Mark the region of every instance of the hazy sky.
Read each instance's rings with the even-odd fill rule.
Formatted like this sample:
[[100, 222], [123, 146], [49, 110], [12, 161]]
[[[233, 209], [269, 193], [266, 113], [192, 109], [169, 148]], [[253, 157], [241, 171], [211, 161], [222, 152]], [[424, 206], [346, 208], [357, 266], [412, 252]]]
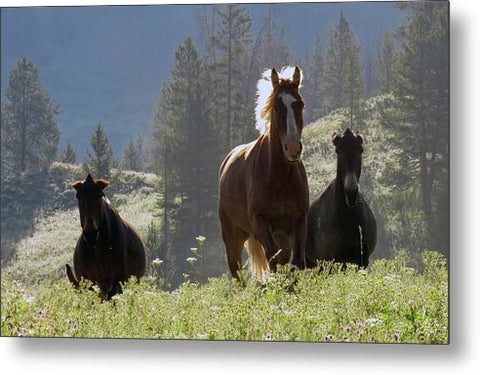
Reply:
[[[73, 142], [80, 155], [84, 156], [90, 134], [97, 123], [101, 122], [114, 146], [115, 154], [120, 157], [130, 138], [139, 132], [148, 135], [152, 110], [162, 84], [169, 80], [174, 61], [174, 51], [190, 35], [200, 49], [197, 15], [202, 6], [184, 5], [155, 6], [1, 8], [1, 91], [3, 100], [10, 70], [22, 56], [27, 56], [39, 65], [42, 82], [54, 101], [60, 104], [62, 112], [59, 116], [59, 125], [62, 132], [60, 149], [68, 142]], [[271, 6], [279, 26], [283, 28], [285, 37], [291, 41], [293, 51], [302, 59], [311, 48], [314, 37], [319, 34], [326, 46], [329, 26], [336, 24], [341, 9], [357, 34], [363, 53], [373, 53], [378, 46], [380, 37], [384, 32], [394, 29], [401, 21], [401, 13], [394, 7], [394, 3], [360, 3], [251, 4], [247, 6], [253, 16], [252, 32], [257, 33], [267, 8]]]

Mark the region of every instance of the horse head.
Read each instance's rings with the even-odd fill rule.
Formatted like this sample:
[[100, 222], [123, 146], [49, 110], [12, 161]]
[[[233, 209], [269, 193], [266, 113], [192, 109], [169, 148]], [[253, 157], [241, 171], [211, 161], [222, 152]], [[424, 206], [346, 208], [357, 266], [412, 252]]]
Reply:
[[94, 246], [98, 240], [99, 228], [100, 223], [103, 217], [102, 202], [104, 195], [103, 189], [110, 183], [108, 181], [100, 179], [94, 179], [89, 173], [87, 177], [84, 181], [77, 181], [72, 184], [73, 188], [77, 191], [76, 195], [78, 202], [83, 239], [90, 245]]
[[333, 133], [332, 139], [337, 155], [337, 180], [343, 188], [346, 204], [350, 207], [356, 206], [359, 202], [359, 184], [358, 184], [361, 172], [363, 145], [363, 136], [358, 132], [353, 133], [349, 128], [342, 134]]
[[292, 69], [294, 69], [292, 78], [281, 78], [274, 67], [271, 71], [271, 75], [270, 79], [272, 86], [272, 92], [270, 100], [270, 109], [271, 131], [278, 135], [282, 148], [285, 160], [289, 163], [295, 163], [300, 161], [302, 149], [301, 136], [303, 128], [303, 111], [304, 103], [299, 91], [301, 84], [302, 76], [299, 66], [294, 68], [289, 68], [282, 70], [281, 75], [282, 77], [290, 75]]

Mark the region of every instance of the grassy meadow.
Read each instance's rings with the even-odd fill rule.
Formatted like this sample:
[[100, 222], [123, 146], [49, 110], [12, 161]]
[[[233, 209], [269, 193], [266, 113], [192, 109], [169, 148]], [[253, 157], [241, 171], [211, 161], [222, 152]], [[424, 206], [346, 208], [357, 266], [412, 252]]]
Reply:
[[[165, 277], [168, 265], [150, 256], [147, 275], [140, 284], [128, 283], [123, 294], [115, 297], [109, 302], [101, 303], [96, 292], [86, 289], [76, 290], [66, 281], [64, 265], [72, 262], [73, 249], [81, 231], [77, 208], [68, 208], [38, 217], [35, 221], [32, 233], [18, 243], [15, 257], [2, 269], [1, 292], [1, 336], [146, 338], [155, 339], [237, 340], [283, 341], [424, 343], [444, 344], [448, 342], [448, 275], [446, 258], [435, 252], [423, 252], [421, 264], [413, 264], [406, 252], [400, 252], [392, 259], [374, 259], [367, 270], [359, 271], [352, 267], [343, 272], [330, 263], [325, 265], [331, 271], [320, 273], [316, 270], [292, 273], [282, 270], [269, 276], [262, 285], [246, 276], [240, 283], [224, 275], [200, 283], [193, 268], [186, 281], [174, 290], [166, 287]], [[136, 226], [144, 238], [152, 221], [156, 196], [151, 188], [144, 187], [133, 193], [117, 193], [112, 200], [122, 215]], [[217, 246], [217, 263], [225, 269], [225, 254], [222, 246]], [[202, 245], [195, 257], [201, 259]], [[185, 264], [191, 263], [191, 257], [185, 260]]]
[[206, 283], [185, 282], [175, 290], [170, 292], [158, 288], [152, 278], [147, 278], [139, 285], [132, 281], [126, 284], [124, 294], [113, 297], [113, 301], [101, 303], [95, 292], [87, 289], [74, 290], [65, 280], [45, 281], [34, 287], [15, 280], [12, 274], [3, 274], [1, 287], [2, 293], [1, 322], [2, 336], [94, 337], [166, 339], [284, 341], [414, 343], [446, 344], [448, 340], [447, 268], [445, 258], [434, 252], [425, 252], [423, 273], [407, 266], [405, 254], [399, 254], [395, 259], [374, 261], [368, 271], [359, 271], [352, 267], [343, 272], [330, 264], [324, 264], [331, 271], [320, 273], [316, 270], [292, 273], [282, 270], [269, 276], [263, 286], [248, 278], [238, 283], [225, 276], [211, 279]]
[[[234, 340], [448, 344], [448, 261], [438, 252], [416, 245], [408, 252], [404, 247], [408, 240], [417, 245], [414, 236], [423, 237], [418, 209], [411, 209], [401, 218], [395, 204], [407, 204], [383, 178], [396, 163], [396, 150], [386, 150], [388, 143], [380, 123], [379, 111], [387, 97], [378, 97], [367, 101], [368, 120], [362, 132], [365, 137], [361, 185], [364, 196], [370, 203], [383, 230], [367, 271], [352, 267], [343, 272], [330, 263], [322, 264], [326, 271], [311, 270], [291, 272], [284, 268], [268, 276], [262, 285], [246, 276], [239, 283], [227, 275], [224, 246], [220, 239], [197, 237], [198, 244], [185, 259], [176, 259], [188, 272], [179, 286], [172, 288], [169, 279], [172, 267], [166, 254], [157, 259], [159, 252], [148, 249], [149, 242], [158, 242], [162, 214], [158, 207], [157, 178], [153, 175], [127, 171], [113, 179], [105, 192], [121, 215], [138, 229], [147, 247], [147, 274], [140, 284], [128, 282], [123, 294], [115, 296], [112, 301], [101, 303], [96, 292], [85, 287], [76, 291], [65, 279], [65, 263], [72, 263], [73, 251], [81, 229], [74, 194], [68, 185], [53, 193], [64, 198], [64, 203], [53, 209], [39, 211], [28, 234], [15, 244], [14, 255], [2, 268], [1, 293], [1, 332], [2, 336], [144, 338], [158, 339]], [[304, 131], [305, 150], [303, 157], [308, 174], [311, 199], [315, 198], [335, 176], [336, 159], [331, 139], [332, 132], [344, 130], [345, 116], [338, 110], [310, 125]], [[58, 174], [58, 181], [72, 181], [83, 175], [79, 167], [59, 164], [52, 171]]]

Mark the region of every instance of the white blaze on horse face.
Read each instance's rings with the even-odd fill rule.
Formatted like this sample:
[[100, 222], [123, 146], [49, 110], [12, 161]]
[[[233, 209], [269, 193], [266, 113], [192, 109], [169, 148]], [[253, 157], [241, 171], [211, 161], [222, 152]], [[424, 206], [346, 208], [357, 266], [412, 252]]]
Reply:
[[283, 104], [287, 107], [287, 129], [286, 142], [299, 142], [299, 136], [295, 119], [294, 111], [291, 104], [297, 101], [293, 96], [287, 93], [280, 93], [279, 96], [282, 100]]

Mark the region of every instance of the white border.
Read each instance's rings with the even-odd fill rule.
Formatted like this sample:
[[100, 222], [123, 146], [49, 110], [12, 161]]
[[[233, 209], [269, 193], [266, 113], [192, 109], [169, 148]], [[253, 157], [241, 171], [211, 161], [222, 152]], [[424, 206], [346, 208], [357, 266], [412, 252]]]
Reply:
[[[480, 289], [480, 241], [477, 236], [480, 231], [480, 194], [478, 190], [480, 170], [478, 128], [480, 124], [479, 69], [479, 54], [480, 18], [478, 1], [464, 0], [451, 0], [451, 9], [451, 169], [451, 287], [450, 291], [451, 321], [451, 344], [447, 346], [342, 344], [303, 344], [175, 341], [29, 339], [0, 338], [0, 362], [3, 373], [34, 374], [130, 374], [257, 374], [262, 373], [317, 374], [477, 374], [480, 369], [480, 311], [479, 307]], [[26, 0], [21, 1], [3, 0], [1, 6], [38, 5], [73, 5], [67, 1]], [[113, 4], [144, 4], [169, 2], [134, 1], [76, 0], [74, 5]], [[174, 3], [193, 3], [193, 1], [178, 1]]]

